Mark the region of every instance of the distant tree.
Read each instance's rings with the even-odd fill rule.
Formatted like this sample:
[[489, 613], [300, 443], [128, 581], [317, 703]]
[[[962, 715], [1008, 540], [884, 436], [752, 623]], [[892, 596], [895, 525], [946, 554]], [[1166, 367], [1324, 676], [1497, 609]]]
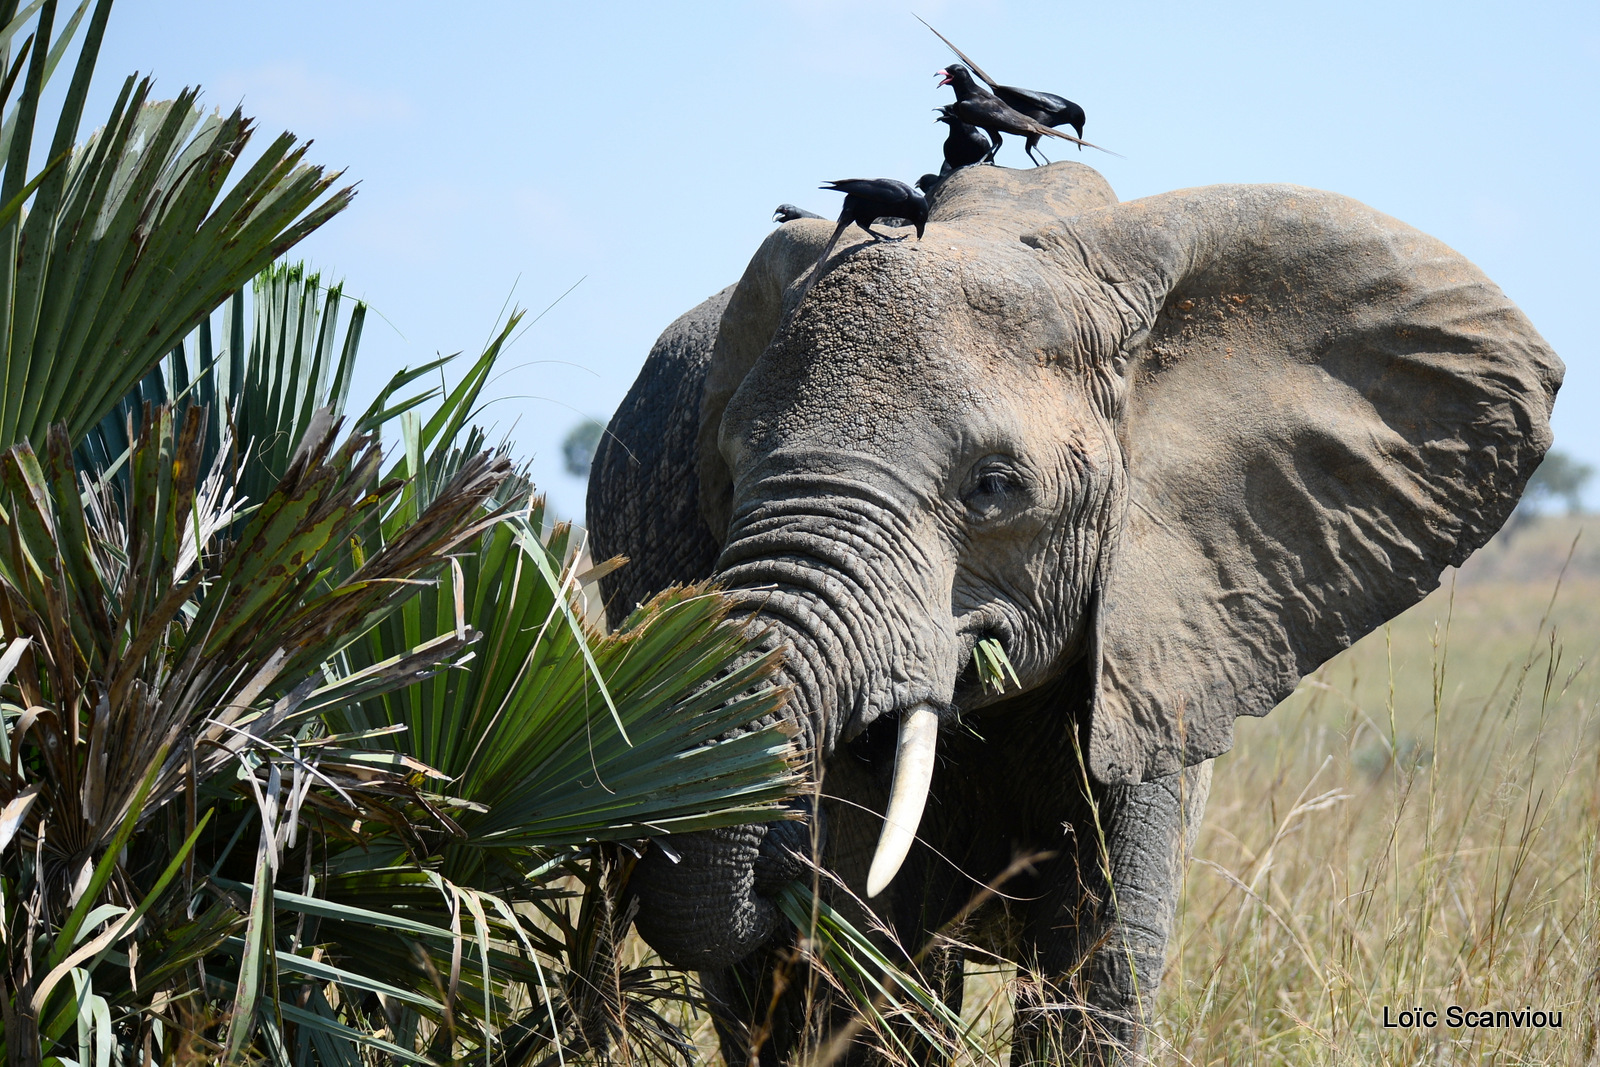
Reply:
[[587, 478], [596, 452], [605, 429], [605, 423], [592, 419], [585, 419], [573, 427], [566, 436], [562, 445], [565, 467], [568, 473], [577, 478]]
[[1544, 458], [1527, 483], [1518, 511], [1537, 512], [1548, 502], [1559, 499], [1565, 502], [1568, 514], [1577, 515], [1583, 512], [1582, 495], [1585, 487], [1594, 474], [1594, 466], [1579, 461], [1562, 452], [1551, 450]]
[[1502, 530], [1503, 543], [1508, 544], [1524, 529], [1532, 525], [1550, 502], [1558, 499], [1565, 502], [1568, 515], [1582, 514], [1582, 492], [1594, 473], [1594, 468], [1561, 452], [1552, 450], [1548, 452], [1525, 486], [1522, 497]]

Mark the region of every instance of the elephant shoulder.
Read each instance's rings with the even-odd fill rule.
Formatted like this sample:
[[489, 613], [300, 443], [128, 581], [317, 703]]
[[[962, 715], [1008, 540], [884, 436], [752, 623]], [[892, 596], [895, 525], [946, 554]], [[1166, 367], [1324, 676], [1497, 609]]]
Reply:
[[658, 337], [641, 371], [607, 427], [591, 468], [587, 510], [592, 555], [598, 560], [621, 554], [631, 561], [602, 581], [609, 623], [615, 625], [638, 603], [671, 584], [702, 580], [710, 575], [718, 549], [700, 514], [696, 449], [701, 395], [722, 317], [735, 287], [730, 285], [679, 317]]

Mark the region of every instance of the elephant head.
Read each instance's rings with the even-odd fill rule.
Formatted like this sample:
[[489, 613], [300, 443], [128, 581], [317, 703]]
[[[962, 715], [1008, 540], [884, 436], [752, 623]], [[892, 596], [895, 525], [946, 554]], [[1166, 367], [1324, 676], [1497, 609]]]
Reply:
[[[701, 401], [698, 466], [701, 515], [720, 547], [716, 577], [788, 650], [789, 712], [820, 769], [838, 745], [883, 717], [900, 719], [900, 764], [869, 891], [889, 881], [915, 830], [943, 721], [993, 702], [968, 664], [979, 640], [999, 640], [1026, 691], [1079, 671], [1083, 697], [1059, 708], [1077, 732], [1088, 770], [1103, 784], [1147, 781], [1228, 751], [1236, 715], [1264, 715], [1323, 661], [1421, 598], [1500, 527], [1551, 440], [1547, 421], [1563, 366], [1516, 307], [1470, 263], [1437, 241], [1345, 197], [1293, 186], [1214, 186], [1119, 203], [1096, 172], [1075, 163], [1035, 169], [965, 168], [938, 187], [923, 241], [859, 242], [815, 264], [832, 224], [803, 219], [781, 226], [758, 251], [722, 312]], [[771, 932], [763, 827], [691, 836], [641, 865], [640, 930], [671, 962], [704, 968], [730, 964]]]

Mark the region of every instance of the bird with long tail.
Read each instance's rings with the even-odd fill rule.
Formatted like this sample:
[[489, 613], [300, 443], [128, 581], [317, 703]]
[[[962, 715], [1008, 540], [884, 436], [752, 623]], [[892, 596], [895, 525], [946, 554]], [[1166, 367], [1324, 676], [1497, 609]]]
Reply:
[[[1115, 155], [1118, 154], [1082, 139], [1086, 116], [1084, 109], [1073, 101], [1052, 93], [999, 84], [946, 37], [924, 20], [917, 16], [920, 21], [955, 53], [970, 72], [987, 85], [993, 96], [1010, 109], [1042, 126], [1053, 129], [1063, 125], [1071, 126], [1077, 135], [1073, 140], [1079, 145], [1080, 151], [1085, 146]], [[1033, 150], [1030, 146], [1029, 153], [1033, 159]]]

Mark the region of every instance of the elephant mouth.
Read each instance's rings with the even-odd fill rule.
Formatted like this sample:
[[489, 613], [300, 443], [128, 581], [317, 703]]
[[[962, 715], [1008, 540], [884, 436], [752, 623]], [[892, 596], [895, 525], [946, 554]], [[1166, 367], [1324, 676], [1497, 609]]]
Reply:
[[[941, 714], [932, 701], [922, 701], [899, 712], [893, 777], [879, 841], [869, 871], [866, 888], [868, 897], [877, 897], [895, 877], [915, 840], [930, 789], [936, 757]], [[946, 710], [967, 706], [962, 698], [983, 693], [973, 658], [979, 643], [993, 639], [1004, 648], [1010, 646], [1008, 628], [990, 613], [980, 612], [968, 623], [958, 628], [958, 652], [966, 666], [960, 679], [971, 673], [971, 684], [957, 686], [957, 701]]]
[[1003, 689], [998, 690], [985, 681], [984, 673], [980, 670], [977, 653], [980, 645], [987, 641], [993, 641], [1009, 659], [1018, 646], [1012, 627], [1001, 611], [981, 610], [974, 613], [958, 627], [957, 646], [961, 667], [957, 675], [952, 702], [962, 713], [973, 712], [1000, 702], [1016, 694], [1017, 690], [1009, 681]]

